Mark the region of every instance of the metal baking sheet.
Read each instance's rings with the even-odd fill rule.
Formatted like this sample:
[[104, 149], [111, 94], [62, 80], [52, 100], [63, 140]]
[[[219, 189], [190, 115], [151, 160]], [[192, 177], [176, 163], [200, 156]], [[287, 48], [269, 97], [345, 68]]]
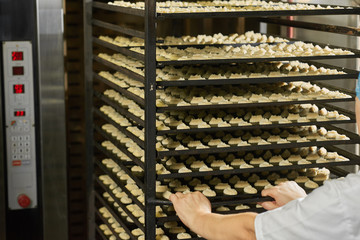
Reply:
[[136, 205], [138, 205], [143, 211], [145, 210], [145, 206], [134, 196], [131, 193], [120, 181], [117, 176], [116, 176], [106, 168], [103, 164], [96, 160], [95, 159], [95, 164], [106, 174], [110, 177], [111, 177], [114, 182], [128, 195], [128, 197], [132, 199]]
[[314, 141], [299, 143], [274, 144], [262, 145], [255, 145], [235, 147], [217, 148], [200, 149], [180, 150], [176, 151], [176, 150], [158, 152], [158, 158], [162, 158], [166, 156], [192, 155], [199, 154], [221, 153], [230, 152], [244, 151], [263, 150], [275, 149], [284, 148], [295, 148], [315, 146], [324, 146], [324, 147], [333, 145], [352, 144], [359, 143], [358, 139], [354, 140], [353, 138], [349, 140], [321, 141]]
[[[116, 220], [124, 229], [130, 237], [132, 240], [136, 240], [136, 238], [132, 235], [131, 231], [118, 215], [116, 213], [117, 211], [112, 208], [101, 196], [100, 194], [95, 191], [95, 196], [98, 201], [111, 213]], [[100, 212], [99, 214], [101, 215]]]
[[93, 37], [93, 43], [99, 45], [123, 54], [124, 55], [132, 57], [136, 59], [144, 62], [145, 60], [144, 55], [130, 50], [126, 47], [121, 47], [116, 45], [100, 39], [96, 37]]
[[249, 126], [245, 126], [223, 127], [200, 128], [181, 129], [160, 130], [156, 133], [159, 135], [189, 133], [209, 132], [224, 131], [248, 130], [259, 128], [263, 129], [267, 129], [279, 127], [283, 127], [304, 126], [314, 125], [321, 126], [331, 124], [336, 124], [355, 123], [356, 121], [354, 115], [348, 112], [344, 112], [341, 108], [334, 107], [330, 105], [318, 105], [323, 106], [328, 110], [332, 110], [330, 111], [337, 110], [340, 114], [344, 114], [350, 116], [350, 120], [339, 120], [323, 121], [319, 121], [299, 122], [295, 122], [283, 124], [276, 123], [265, 125], [256, 124]]
[[[239, 204], [254, 203], [267, 201], [271, 201], [274, 199], [270, 197], [263, 197], [259, 194], [248, 195], [242, 194], [243, 195], [229, 196], [211, 197], [207, 198], [211, 201], [212, 206], [233, 205]], [[172, 202], [168, 200], [158, 200], [158, 199], [154, 201], [155, 204], [160, 206], [165, 205], [172, 205]]]
[[[108, 240], [108, 239], [104, 234], [102, 230], [100, 229], [98, 225], [96, 225], [95, 228], [97, 233], [102, 240]], [[99, 214], [98, 211], [94, 211], [98, 214]], [[109, 225], [105, 223], [103, 219], [103, 221], [107, 226]]]
[[105, 3], [100, 2], [96, 1], [93, 1], [92, 4], [93, 8], [101, 9], [121, 13], [143, 17], [145, 16], [145, 11], [140, 9], [131, 8], [125, 7], [116, 6]]
[[158, 111], [157, 112], [161, 113], [161, 112], [177, 110], [179, 111], [184, 110], [190, 110], [211, 109], [216, 109], [233, 108], [254, 107], [276, 106], [286, 105], [299, 104], [319, 104], [324, 103], [345, 102], [352, 102], [356, 99], [353, 96], [352, 98], [336, 99], [332, 99], [310, 100], [295, 101], [277, 102], [254, 103], [230, 104], [226, 104], [208, 105], [204, 105], [182, 106], [176, 106], [162, 107], [158, 107]]
[[161, 86], [165, 87], [176, 86], [182, 87], [183, 86], [203, 86], [214, 85], [237, 84], [249, 84], [266, 83], [283, 82], [306, 81], [328, 80], [347, 79], [354, 79], [358, 77], [358, 73], [351, 74], [347, 74], [325, 75], [301, 76], [291, 76], [277, 77], [255, 78], [249, 78], [227, 79], [215, 79], [207, 80], [209, 79], [200, 80], [196, 80], [174, 81], [157, 81], [157, 86]]
[[144, 39], [145, 37], [145, 32], [125, 27], [120, 26], [115, 24], [110, 23], [95, 19], [92, 19], [92, 23], [94, 27], [95, 26], [111, 30], [124, 34], [131, 36], [138, 37]]
[[[249, 212], [255, 212], [259, 213], [267, 211], [266, 210], [262, 208], [249, 208], [251, 209], [237, 210], [232, 210], [223, 212], [219, 212], [214, 209], [213, 210], [212, 212], [215, 213], [227, 215], [230, 214], [235, 214]], [[176, 221], [180, 221], [179, 217], [175, 215], [169, 215], [171, 216], [157, 218], [157, 224], [162, 225], [166, 222]]]
[[143, 231], [144, 231], [144, 226], [139, 221], [127, 208], [125, 204], [121, 203], [118, 198], [114, 195], [112, 191], [105, 186], [99, 179], [96, 179], [97, 184], [101, 187], [104, 192], [106, 192], [113, 198], [114, 202], [118, 204], [126, 213], [132, 220], [136, 225], [139, 228]]
[[94, 128], [94, 130], [102, 136], [102, 137], [111, 142], [125, 154], [131, 159], [139, 166], [144, 169], [145, 167], [143, 162], [132, 154], [133, 153], [130, 153], [124, 145], [120, 144], [120, 142], [112, 137], [112, 136], [104, 131], [99, 127], [95, 125]]
[[123, 127], [121, 126], [109, 117], [96, 108], [93, 109], [93, 110], [96, 114], [107, 122], [113, 125], [119, 130], [123, 133], [128, 137], [138, 144], [140, 147], [144, 148], [145, 146], [145, 145], [144, 141], [143, 141], [132, 133], [127, 130], [126, 127]]
[[339, 15], [354, 14], [356, 15], [360, 13], [360, 9], [355, 7], [350, 7], [346, 9], [329, 9], [319, 10], [293, 10], [271, 11], [245, 11], [237, 12], [233, 11], [229, 12], [208, 12], [200, 13], [202, 12], [194, 13], [157, 13], [157, 20], [174, 19], [197, 18], [226, 18], [249, 17], [264, 17], [287, 16], [320, 15]]
[[215, 59], [193, 60], [185, 60], [163, 61], [157, 61], [157, 63], [158, 67], [170, 65], [184, 65], [207, 64], [224, 64], [231, 63], [258, 62], [281, 61], [293, 61], [297, 60], [302, 61], [317, 60], [321, 60], [351, 58], [356, 58], [360, 57], [359, 53], [352, 55], [338, 55], [316, 56], [303, 56], [285, 57], [263, 58], [237, 58], [231, 59], [233, 58], [225, 59]]
[[315, 65], [317, 67], [322, 67], [332, 69], [336, 69], [336, 70], [345, 72], [347, 74], [323, 75], [296, 76], [273, 77], [261, 78], [250, 78], [228, 79], [195, 80], [175, 81], [158, 81], [156, 85], [166, 87], [171, 86], [200, 86], [215, 85], [236, 84], [240, 84], [249, 83], [253, 84], [260, 83], [286, 82], [301, 81], [310, 81], [325, 80], [348, 79], [357, 79], [359, 75], [358, 71], [350, 69], [338, 67], [333, 65], [327, 64], [311, 61], [302, 61], [311, 65]]
[[179, 178], [193, 177], [212, 176], [218, 176], [226, 174], [233, 175], [233, 174], [252, 173], [257, 173], [267, 171], [272, 171], [291, 170], [307, 168], [317, 168], [326, 167], [341, 166], [356, 165], [360, 164], [360, 157], [353, 155], [350, 161], [342, 162], [317, 163], [313, 164], [296, 165], [286, 166], [280, 166], [257, 168], [236, 169], [228, 170], [218, 170], [203, 172], [178, 173], [166, 174], [156, 176], [158, 180], [170, 179]]
[[311, 22], [307, 22], [291, 20], [276, 18], [260, 18], [260, 21], [273, 24], [277, 24], [285, 26], [314, 30], [319, 31], [328, 32], [347, 35], [354, 36], [360, 36], [360, 30], [359, 28], [344, 26], [338, 26], [334, 25], [322, 24]]
[[100, 93], [95, 91], [94, 92], [94, 96], [101, 100], [115, 109], [121, 114], [125, 116], [133, 121], [143, 127], [145, 126], [145, 124], [144, 120], [143, 120], [129, 112], [128, 110], [123, 108], [117, 103]]
[[133, 93], [128, 91], [128, 90], [121, 87], [105, 78], [96, 73], [93, 73], [94, 78], [106, 84], [106, 85], [119, 92], [128, 98], [134, 101], [143, 107], [145, 106], [145, 100], [142, 98], [138, 96]]
[[[100, 210], [96, 209], [95, 212], [97, 216], [108, 228], [116, 238], [117, 240], [121, 240], [118, 235], [108, 222], [107, 219], [105, 219], [99, 211]], [[104, 240], [108, 240], [108, 239], [104, 234], [102, 230], [101, 230], [97, 224], [96, 225], [96, 229], [98, 233], [102, 238]]]
[[123, 67], [119, 66], [104, 59], [97, 56], [93, 56], [93, 59], [97, 62], [103, 64], [103, 65], [108, 67], [114, 70], [122, 73], [127, 75], [135, 80], [139, 81], [143, 83], [145, 83], [145, 77], [138, 74], [130, 70]]
[[275, 143], [264, 145], [256, 145], [233, 147], [220, 148], [212, 147], [214, 148], [200, 149], [180, 150], [162, 151], [158, 152], [158, 158], [162, 158], [166, 156], [194, 155], [197, 154], [234, 152], [241, 151], [265, 150], [272, 149], [297, 148], [303, 147], [318, 146], [323, 146], [323, 147], [336, 145], [351, 144], [356, 144], [360, 143], [360, 136], [352, 132], [330, 125], [324, 124], [327, 130], [336, 130], [340, 134], [344, 134], [351, 139], [347, 140], [342, 140], [320, 141], [314, 141], [297, 143], [293, 143], [279, 144]]
[[94, 144], [96, 148], [97, 149], [108, 158], [112, 159], [115, 163], [119, 165], [119, 167], [127, 173], [143, 191], [145, 188], [145, 187], [144, 183], [140, 179], [133, 175], [133, 173], [130, 169], [130, 167], [135, 165], [135, 163], [130, 164], [132, 165], [127, 165], [123, 164], [121, 160], [114, 154], [103, 147], [99, 144], [98, 143], [94, 143]]

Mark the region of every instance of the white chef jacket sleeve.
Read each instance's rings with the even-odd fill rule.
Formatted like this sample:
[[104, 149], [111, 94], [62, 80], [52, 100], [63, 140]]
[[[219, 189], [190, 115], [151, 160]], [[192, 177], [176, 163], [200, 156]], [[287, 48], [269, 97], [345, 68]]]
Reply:
[[[360, 175], [355, 175], [356, 185], [352, 182], [346, 180], [342, 181], [327, 181], [325, 185], [315, 190], [305, 198], [292, 201], [280, 208], [257, 215], [255, 223], [256, 240], [290, 240], [332, 239], [336, 240], [341, 239], [358, 239], [356, 234], [351, 234], [350, 229], [356, 229], [355, 223], [349, 214], [348, 203], [342, 202], [344, 195], [350, 196], [345, 201], [351, 201], [351, 197], [354, 198], [353, 194], [358, 198], [359, 189], [360, 182], [358, 181]], [[352, 191], [355, 186], [358, 186], [355, 192]], [[357, 211], [356, 208], [351, 211]], [[359, 199], [355, 199], [357, 203]]]

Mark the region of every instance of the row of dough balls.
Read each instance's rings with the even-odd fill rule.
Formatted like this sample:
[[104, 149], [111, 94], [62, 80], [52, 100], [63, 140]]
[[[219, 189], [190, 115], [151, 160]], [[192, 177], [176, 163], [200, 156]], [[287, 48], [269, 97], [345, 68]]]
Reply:
[[274, 115], [269, 111], [264, 111], [261, 109], [254, 109], [246, 113], [242, 108], [234, 114], [227, 114], [223, 111], [219, 111], [213, 115], [204, 111], [202, 113], [200, 118], [183, 112], [176, 115], [171, 113], [166, 116], [164, 114], [160, 114], [156, 117], [163, 120], [157, 120], [156, 125], [158, 130], [168, 130], [175, 129], [179, 130], [195, 128], [227, 127], [242, 126], [266, 125], [275, 124], [283, 124], [301, 122], [308, 122], [315, 121], [319, 122], [339, 120], [350, 120], [350, 118], [342, 114], [340, 114], [336, 111], [328, 111], [324, 108], [321, 109], [315, 112], [314, 109], [318, 109], [316, 105], [309, 108], [306, 108], [308, 104], [304, 104], [305, 107], [303, 107], [292, 109], [294, 113], [289, 113], [288, 109], [283, 109], [280, 114]]
[[131, 153], [136, 157], [142, 160], [143, 161], [144, 160], [144, 156], [145, 154], [143, 149], [136, 143], [130, 138], [129, 138], [123, 133], [114, 126], [110, 124], [104, 124], [102, 127], [103, 130], [110, 135], [115, 139], [122, 145]]
[[[165, 48], [157, 48], [156, 54], [158, 61], [195, 60], [225, 59], [238, 59], [261, 58], [291, 57], [321, 56], [342, 55], [355, 55], [351, 51], [339, 49], [332, 49], [327, 46], [323, 48], [318, 45], [314, 45], [311, 43], [306, 43], [299, 41], [292, 43], [262, 44], [255, 46], [250, 45], [234, 46], [225, 46], [221, 47], [211, 46], [206, 46], [203, 48], [188, 47], [184, 49], [173, 47]], [[129, 49], [142, 54], [146, 53], [143, 48], [135, 47]]]
[[122, 88], [126, 89], [130, 89], [134, 87], [139, 88], [144, 88], [144, 84], [143, 83], [133, 79], [125, 74], [119, 72], [115, 72], [114, 75], [107, 71], [102, 71], [98, 73], [98, 75], [108, 80]]
[[276, 62], [254, 63], [242, 63], [234, 65], [226, 65], [214, 66], [206, 65], [198, 67], [199, 66], [184, 66], [182, 67], [166, 66], [162, 69], [157, 69], [157, 81], [170, 81], [193, 80], [231, 79], [242, 78], [258, 78], [279, 77], [302, 76], [325, 75], [330, 75], [345, 74], [345, 72], [322, 67], [318, 67], [297, 61], [292, 61], [290, 62]]
[[222, 148], [251, 146], [255, 146], [275, 144], [280, 144], [299, 143], [315, 141], [319, 142], [334, 141], [345, 141], [350, 139], [346, 135], [340, 134], [335, 130], [328, 131], [322, 127], [318, 130], [316, 126], [308, 126], [304, 127], [296, 127], [286, 130], [281, 130], [277, 128], [269, 131], [264, 131], [260, 129], [256, 129], [252, 131], [242, 131], [240, 130], [234, 133], [228, 133], [226, 134], [221, 131], [214, 134], [209, 134], [202, 138], [196, 138], [196, 136], [182, 136], [182, 138], [178, 138], [175, 136], [158, 136], [159, 141], [156, 144], [156, 149], [160, 152], [174, 150], [178, 151], [181, 150], [197, 149]]
[[311, 152], [304, 156], [299, 153], [293, 153], [286, 149], [280, 154], [275, 154], [269, 150], [262, 156], [255, 157], [253, 153], [250, 152], [245, 155], [240, 157], [236, 157], [235, 154], [230, 154], [224, 158], [220, 158], [215, 155], [208, 155], [205, 159], [192, 156], [188, 157], [184, 160], [180, 160], [179, 158], [171, 157], [162, 159], [162, 163], [157, 165], [157, 174], [183, 173], [192, 172], [203, 172], [217, 170], [223, 170], [240, 169], [264, 167], [297, 165], [312, 164], [316, 163], [319, 164], [333, 162], [339, 162], [350, 161], [345, 157], [339, 155], [335, 152], [329, 152], [323, 147], [317, 151]]
[[[131, 212], [134, 217], [138, 218], [140, 223], [144, 224], [144, 218], [145, 214], [138, 205], [132, 203], [131, 198], [119, 187], [116, 184], [108, 175], [100, 175], [99, 179], [102, 183], [108, 187], [108, 188], [122, 204], [126, 206], [127, 210]], [[113, 204], [115, 208], [117, 208], [123, 220], [131, 224], [133, 221], [127, 214], [113, 199], [108, 192], [104, 192], [103, 196], [109, 203]], [[144, 202], [144, 193], [131, 181], [127, 180], [126, 188], [136, 197], [142, 202]], [[101, 162], [108, 168], [112, 169], [112, 171], [116, 171], [117, 165], [110, 159], [105, 159]], [[161, 228], [157, 228], [156, 231], [157, 238], [163, 240], [168, 239], [164, 232]], [[133, 236], [139, 239], [144, 239], [141, 237], [145, 234], [138, 228], [131, 231]], [[156, 206], [156, 217], [166, 217], [167, 215], [160, 206]], [[173, 234], [177, 232], [170, 229], [169, 232]], [[118, 226], [114, 225], [116, 231], [120, 231], [123, 229], [117, 230]], [[183, 239], [184, 236], [180, 235], [178, 239]], [[110, 216], [107, 212], [104, 217]], [[123, 176], [127, 174], [123, 172]]]
[[296, 182], [301, 186], [306, 188], [308, 191], [319, 187], [319, 184], [322, 185], [324, 181], [328, 179], [330, 173], [328, 169], [324, 168], [319, 170], [313, 169], [310, 171], [317, 172], [315, 177], [310, 177], [305, 175], [301, 175], [298, 171], [294, 170], [287, 174], [287, 176], [281, 178], [279, 174], [275, 173], [268, 176], [262, 176], [254, 173], [240, 176], [235, 175], [230, 178], [224, 178], [209, 176], [203, 179], [195, 178], [188, 181], [172, 180], [167, 184], [157, 185], [156, 190], [157, 198], [161, 197], [168, 199], [171, 194], [177, 192], [188, 193], [194, 191], [198, 191], [203, 193], [207, 197], [225, 196], [251, 195], [259, 193], [263, 190], [274, 186], [282, 182], [288, 181], [288, 177]]
[[[168, 36], [163, 39], [159, 38], [158, 41], [162, 41], [162, 43], [158, 43], [158, 45], [175, 45], [198, 44], [231, 44], [254, 43], [265, 43], [284, 42], [288, 42], [288, 40], [283, 38], [278, 37], [268, 36], [264, 34], [258, 33], [254, 33], [254, 31], [249, 31], [243, 34], [234, 33], [228, 35], [224, 35], [221, 33], [210, 35], [205, 35], [189, 36], [189, 35], [178, 37]], [[118, 36], [114, 38], [107, 36], [99, 36], [99, 39], [113, 44], [119, 46], [123, 47], [134, 46], [144, 46], [144, 40], [140, 38], [134, 37], [131, 38], [122, 36]]]
[[230, 86], [215, 86], [193, 87], [180, 88], [176, 87], [167, 88], [168, 90], [158, 90], [156, 103], [157, 107], [177, 106], [206, 105], [233, 104], [267, 103], [272, 102], [280, 102], [303, 101], [331, 99], [342, 99], [351, 98], [350, 95], [337, 91], [330, 91], [329, 89], [320, 87], [315, 84], [312, 84], [308, 82], [293, 82], [289, 83], [262, 84], [254, 85]]
[[[236, 104], [267, 103], [276, 102], [309, 101], [313, 100], [336, 99], [346, 99], [352, 97], [337, 90], [332, 91], [324, 87], [323, 88], [311, 83], [298, 81], [300, 82], [280, 83], [250, 85], [244, 84], [240, 87], [231, 85], [223, 86], [185, 87], [186, 88], [174, 87], [169, 87], [165, 89], [160, 89], [156, 91], [156, 107], [179, 106], [217, 105]], [[129, 110], [133, 114], [144, 121], [144, 110], [134, 101], [124, 96], [112, 89], [104, 90], [104, 95], [117, 102], [124, 108]], [[144, 98], [144, 90], [136, 87], [132, 87], [127, 90], [141, 98]]]
[[134, 101], [122, 95], [118, 92], [112, 89], [109, 89], [104, 91], [104, 95], [116, 102], [119, 103], [120, 106], [126, 109], [131, 113], [142, 120], [145, 120], [145, 111]]
[[[143, 141], [145, 140], [144, 133], [145, 135], [145, 130], [143, 129], [139, 129], [138, 127], [134, 126], [131, 124], [129, 122], [126, 118], [117, 112], [116, 111], [115, 109], [110, 106], [107, 106], [105, 105], [101, 107], [100, 110], [102, 112], [118, 124], [123, 127], [126, 127], [126, 130], [131, 133], [133, 134], [141, 140]], [[125, 119], [126, 119], [126, 121], [122, 120]]]
[[[248, 173], [240, 175], [228, 176], [222, 180], [218, 177], [206, 176], [202, 181], [197, 178], [194, 178], [190, 181], [186, 182], [182, 182], [179, 180], [172, 180], [166, 184], [157, 181], [156, 186], [156, 196], [160, 198], [168, 196], [169, 192], [183, 192], [212, 190], [212, 192], [207, 191], [207, 195], [205, 196], [211, 197], [223, 195], [228, 195], [232, 196], [240, 194], [255, 194], [265, 188], [271, 187], [273, 185], [277, 185], [281, 182], [289, 180], [293, 180], [310, 190], [316, 188], [329, 178], [329, 171], [325, 168], [320, 169], [312, 168], [304, 172], [304, 170], [298, 170], [284, 171], [281, 177], [278, 173], [269, 174], [268, 172], [264, 173], [263, 172], [261, 177], [254, 173], [251, 175]], [[118, 176], [122, 177], [121, 180], [134, 197], [136, 197], [142, 202], [144, 201], [143, 197], [144, 193], [126, 173], [120, 169], [118, 165], [111, 159], [105, 159], [101, 162]], [[109, 188], [122, 204], [131, 204], [132, 200], [128, 196], [125, 192], [115, 184], [111, 178], [106, 175], [100, 176], [100, 180], [106, 185], [110, 187]], [[132, 204], [128, 209], [138, 217], [143, 217], [143, 212], [136, 204]], [[165, 162], [171, 166], [178, 164], [174, 159], [171, 158]], [[319, 154], [325, 148], [322, 148], [316, 153], [309, 154], [310, 157]], [[237, 192], [224, 190], [233, 187]], [[165, 216], [167, 215], [160, 212], [156, 216]], [[217, 163], [222, 160], [213, 160], [213, 163]], [[311, 179], [316, 183], [307, 182]], [[329, 152], [329, 154], [338, 154]], [[280, 157], [279, 155], [275, 157]]]
[[[306, 4], [301, 3], [293, 4], [279, 2], [255, 1], [244, 1], [234, 0], [232, 1], [220, 1], [212, 2], [208, 1], [186, 2], [168, 1], [162, 2], [158, 2], [156, 6], [157, 12], [162, 13], [177, 13], [200, 12], [221, 12], [244, 11], [271, 11], [294, 10], [315, 10], [338, 9], [344, 9], [339, 6], [334, 7], [330, 6], [324, 7], [320, 5]], [[109, 5], [113, 5], [117, 6], [126, 7], [145, 10], [145, 6], [144, 2], [133, 3], [126, 1], [115, 1], [113, 2], [108, 2]]]
[[[117, 221], [114, 217], [108, 210], [108, 209], [104, 207], [100, 207], [99, 210], [100, 214], [105, 218], [112, 229], [113, 230], [112, 232], [110, 229], [107, 224], [102, 224], [98, 227], [102, 230], [104, 235], [110, 240], [114, 240], [118, 239], [119, 238], [122, 240], [127, 240], [132, 238], [127, 234], [125, 230]], [[142, 230], [138, 228], [136, 228], [131, 230], [131, 232], [132, 236], [139, 240], [145, 240], [145, 238], [144, 234]], [[156, 231], [156, 240], [169, 240], [169, 238], [165, 233], [162, 228], [157, 228]], [[113, 231], [116, 233], [117, 234], [118, 238], [114, 235], [113, 236]]]
[[103, 59], [114, 64], [129, 70], [142, 76], [145, 74], [143, 68], [145, 67], [143, 62], [140, 61], [130, 57], [126, 56], [122, 54], [118, 53], [111, 55], [104, 53], [100, 53], [99, 52], [98, 57]]
[[[213, 197], [217, 195], [217, 191], [226, 195], [232, 196], [238, 191], [243, 191], [241, 193], [252, 194], [266, 187], [270, 187], [272, 182], [279, 184], [279, 183], [289, 180], [294, 180], [304, 187], [310, 190], [317, 188], [318, 184], [322, 184], [329, 176], [329, 171], [326, 169], [306, 169], [298, 171], [292, 171], [286, 174], [286, 178], [282, 177], [276, 173], [272, 173], [271, 175], [259, 176], [257, 174], [247, 175], [243, 176], [240, 180], [239, 176], [234, 176], [226, 180], [221, 179], [217, 177], [211, 178], [207, 178], [205, 182], [197, 178], [193, 179], [184, 185], [184, 183], [178, 180], [173, 180], [166, 186], [157, 181], [157, 187], [156, 189], [157, 195], [161, 195], [166, 198], [170, 195], [169, 188], [174, 191], [181, 191], [185, 193], [189, 192], [189, 186], [204, 193], [207, 197]], [[120, 192], [115, 189], [120, 189], [113, 185], [114, 184], [110, 178], [106, 175], [100, 177], [104, 184], [109, 185], [109, 189], [113, 189], [113, 193], [120, 197], [120, 201], [125, 196], [121, 196]], [[181, 233], [185, 233], [185, 230], [181, 228], [172, 228], [169, 224], [164, 227], [171, 229], [170, 233], [177, 234], [179, 239], [191, 238], [189, 234], [185, 235], [178, 235]], [[124, 201], [127, 206], [128, 210], [134, 212], [140, 209], [137, 205], [131, 204], [131, 201]], [[167, 216], [160, 207], [157, 207], [156, 212], [157, 217]], [[249, 209], [249, 207], [245, 205], [240, 205], [235, 207], [235, 210]], [[132, 234], [140, 237], [142, 232], [137, 229], [133, 229]], [[114, 201], [109, 195], [108, 193], [104, 193], [104, 197], [108, 199], [108, 201], [113, 203]], [[228, 211], [231, 209], [227, 207], [220, 207], [215, 210], [218, 211]], [[241, 180], [244, 176], [248, 178], [245, 180]], [[214, 190], [211, 190], [210, 186], [213, 186]], [[123, 211], [119, 210], [123, 217]], [[114, 207], [119, 207], [115, 203]]]
[[[220, 110], [207, 111], [203, 110], [196, 113], [173, 111], [169, 113], [157, 113], [157, 117], [156, 126], [158, 131], [175, 129], [180, 130], [194, 128], [227, 127], [242, 126], [265, 125], [276, 123], [284, 124], [288, 123], [316, 121], [320, 122], [325, 121], [332, 121], [336, 120], [341, 121], [346, 120], [350, 120], [350, 118], [335, 111], [327, 111], [325, 108], [319, 109], [316, 105], [306, 104], [296, 105], [278, 107], [271, 107], [248, 109], [239, 109], [232, 111], [218, 111]], [[110, 106], [103, 105], [99, 110], [121, 126], [126, 127], [127, 130], [144, 142], [144, 129], [140, 129], [136, 126], [132, 126], [126, 118]]]

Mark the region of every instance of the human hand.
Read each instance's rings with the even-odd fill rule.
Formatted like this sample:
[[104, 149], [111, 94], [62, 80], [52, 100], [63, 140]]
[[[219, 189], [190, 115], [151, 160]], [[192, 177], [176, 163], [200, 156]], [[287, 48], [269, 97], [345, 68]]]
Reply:
[[186, 226], [190, 228], [195, 232], [199, 232], [202, 225], [201, 221], [198, 221], [200, 217], [201, 217], [207, 214], [211, 214], [211, 206], [210, 202], [203, 194], [199, 192], [195, 192], [184, 194], [178, 192], [178, 193], [170, 195], [170, 201], [172, 202], [176, 212], [180, 219]]
[[280, 184], [276, 186], [271, 188], [265, 189], [261, 193], [263, 197], [268, 196], [272, 197], [276, 201], [271, 201], [259, 203], [261, 206], [267, 210], [271, 210], [282, 206], [293, 200], [307, 196], [306, 192], [295, 182], [293, 181], [289, 181], [281, 183]]

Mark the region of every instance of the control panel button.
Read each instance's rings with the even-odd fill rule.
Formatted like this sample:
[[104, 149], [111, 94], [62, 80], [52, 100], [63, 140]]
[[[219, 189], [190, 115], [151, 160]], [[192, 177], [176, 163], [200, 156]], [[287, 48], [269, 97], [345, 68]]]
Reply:
[[21, 166], [22, 164], [23, 163], [19, 160], [15, 160], [13, 161], [12, 162], [12, 166]]
[[23, 208], [25, 208], [29, 207], [31, 203], [31, 199], [25, 194], [20, 194], [17, 199], [18, 200], [18, 204]]

